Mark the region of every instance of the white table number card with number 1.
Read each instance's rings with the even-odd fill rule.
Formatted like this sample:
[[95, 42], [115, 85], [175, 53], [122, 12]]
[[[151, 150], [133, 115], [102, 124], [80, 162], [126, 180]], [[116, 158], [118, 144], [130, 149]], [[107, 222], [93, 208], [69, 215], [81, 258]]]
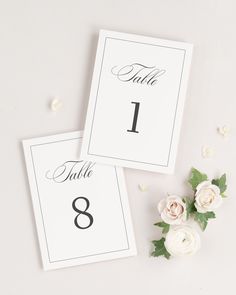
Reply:
[[135, 255], [136, 251], [128, 202], [122, 168], [106, 165], [101, 165], [81, 159], [80, 152], [82, 137], [82, 132], [70, 133], [27, 140], [23, 141], [24, 150], [36, 222], [43, 263], [44, 270], [89, 263]]
[[82, 156], [88, 160], [109, 164], [164, 173], [173, 173], [180, 130], [191, 60], [192, 48], [191, 44], [121, 33], [102, 30], [100, 33], [93, 77], [86, 121], [84, 139], [82, 147]]

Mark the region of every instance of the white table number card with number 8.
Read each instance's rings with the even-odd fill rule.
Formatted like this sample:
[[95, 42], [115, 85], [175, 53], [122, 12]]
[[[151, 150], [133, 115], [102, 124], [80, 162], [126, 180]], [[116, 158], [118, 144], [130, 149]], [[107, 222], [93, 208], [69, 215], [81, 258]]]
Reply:
[[192, 48], [191, 44], [121, 33], [102, 30], [100, 33], [87, 115], [85, 129], [84, 139], [82, 147], [82, 155], [85, 159], [98, 162], [138, 169], [168, 173], [173, 173], [180, 130], [191, 60]]
[[136, 251], [123, 173], [122, 169], [107, 165], [100, 165], [93, 162], [83, 161], [80, 157], [80, 152], [82, 137], [82, 132], [70, 133], [27, 140], [23, 141], [26, 163], [32, 198], [38, 234], [44, 269], [51, 269], [112, 259], [135, 255]]

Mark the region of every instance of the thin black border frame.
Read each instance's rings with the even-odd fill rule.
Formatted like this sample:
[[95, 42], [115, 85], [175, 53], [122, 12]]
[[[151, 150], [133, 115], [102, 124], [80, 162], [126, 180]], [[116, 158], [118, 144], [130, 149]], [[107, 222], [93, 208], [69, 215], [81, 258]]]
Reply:
[[[87, 154], [89, 155], [107, 158], [115, 159], [130, 162], [132, 162], [144, 164], [156, 166], [167, 167], [169, 167], [170, 154], [171, 154], [173, 138], [175, 126], [177, 110], [178, 108], [180, 90], [182, 83], [182, 79], [184, 68], [186, 49], [179, 48], [161, 45], [154, 44], [123, 39], [119, 38], [109, 37], [105, 37], [102, 59], [100, 71], [98, 84], [96, 97], [94, 110], [93, 112], [92, 125], [90, 130], [89, 141], [87, 149]], [[95, 117], [95, 113], [97, 105], [98, 95], [100, 84], [101, 72], [102, 72], [104, 56], [105, 55], [106, 43], [107, 39], [112, 39], [116, 40], [129, 42], [134, 43], [143, 44], [153, 46], [162, 47], [176, 50], [180, 50], [184, 51], [184, 54], [181, 73], [177, 98], [175, 109], [173, 125], [171, 135], [170, 145], [169, 148], [167, 164], [165, 165], [161, 164], [157, 164], [145, 162], [126, 159], [115, 157], [101, 155], [90, 153], [91, 137], [92, 137], [94, 121]]]
[[52, 264], [61, 262], [71, 260], [82, 258], [97, 256], [106, 254], [119, 252], [126, 251], [130, 250], [130, 245], [127, 230], [126, 220], [125, 219], [123, 206], [120, 189], [116, 167], [114, 167], [116, 176], [116, 180], [118, 189], [121, 208], [124, 225], [126, 236], [126, 237], [128, 248], [100, 253], [81, 256], [64, 259], [52, 261], [50, 260], [50, 256], [48, 243], [48, 239], [47, 237], [45, 224], [41, 202], [39, 191], [38, 183], [36, 173], [34, 160], [32, 148], [36, 146], [44, 145], [49, 144], [55, 143], [72, 140], [78, 140], [84, 137], [82, 135], [81, 137], [59, 140], [48, 142], [30, 145], [30, 151], [33, 168], [35, 181], [37, 190], [38, 197], [41, 216], [45, 239], [48, 258], [48, 262]]

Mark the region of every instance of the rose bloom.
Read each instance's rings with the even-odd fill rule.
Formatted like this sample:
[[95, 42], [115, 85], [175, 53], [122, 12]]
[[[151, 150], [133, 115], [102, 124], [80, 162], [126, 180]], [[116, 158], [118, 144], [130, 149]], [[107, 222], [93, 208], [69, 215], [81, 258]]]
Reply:
[[194, 204], [198, 212], [203, 213], [205, 213], [209, 211], [213, 211], [220, 206], [222, 202], [222, 198], [220, 194], [220, 189], [209, 181], [203, 181], [197, 186], [195, 196], [195, 202]]
[[171, 195], [166, 198], [161, 200], [158, 204], [158, 210], [164, 222], [168, 224], [181, 224], [182, 222], [186, 221], [186, 215], [187, 217], [186, 210], [186, 206], [185, 204], [180, 197], [175, 195]]
[[175, 257], [188, 256], [195, 254], [199, 249], [201, 244], [200, 237], [196, 230], [191, 227], [186, 225], [181, 225], [183, 226], [178, 226], [171, 228], [167, 234], [165, 242], [165, 246], [167, 250], [171, 255]]

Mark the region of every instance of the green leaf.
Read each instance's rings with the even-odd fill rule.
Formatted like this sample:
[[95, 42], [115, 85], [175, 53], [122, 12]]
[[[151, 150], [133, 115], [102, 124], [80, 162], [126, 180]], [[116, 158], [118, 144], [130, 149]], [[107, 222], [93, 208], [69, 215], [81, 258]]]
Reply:
[[153, 243], [155, 248], [154, 249], [154, 250], [151, 255], [155, 257], [162, 256], [163, 256], [168, 259], [169, 259], [171, 255], [170, 254], [167, 250], [164, 243], [165, 242], [165, 238], [164, 237], [159, 240], [155, 240], [151, 242]]
[[195, 189], [196, 191], [196, 187], [199, 186], [197, 185], [204, 181], [207, 180], [207, 175], [202, 173], [196, 169], [192, 167], [191, 174], [189, 181], [188, 181], [191, 185], [194, 191]]
[[214, 179], [212, 180], [212, 184], [213, 184], [219, 187], [221, 195], [223, 196], [221, 197], [226, 197], [223, 193], [225, 192], [227, 188], [226, 181], [226, 174], [224, 174], [218, 179]]
[[188, 197], [185, 197], [187, 198], [183, 199], [184, 203], [185, 201], [187, 214], [187, 219], [189, 219], [190, 215], [195, 212], [197, 211], [194, 205], [195, 200]]
[[162, 229], [162, 233], [168, 233], [170, 226], [170, 225], [164, 222], [160, 222], [156, 223], [153, 225], [161, 227]]
[[211, 211], [211, 212], [202, 213], [196, 212], [193, 213], [194, 215], [195, 222], [196, 220], [203, 231], [206, 229], [208, 223], [208, 219], [212, 219], [216, 217], [214, 212]]

